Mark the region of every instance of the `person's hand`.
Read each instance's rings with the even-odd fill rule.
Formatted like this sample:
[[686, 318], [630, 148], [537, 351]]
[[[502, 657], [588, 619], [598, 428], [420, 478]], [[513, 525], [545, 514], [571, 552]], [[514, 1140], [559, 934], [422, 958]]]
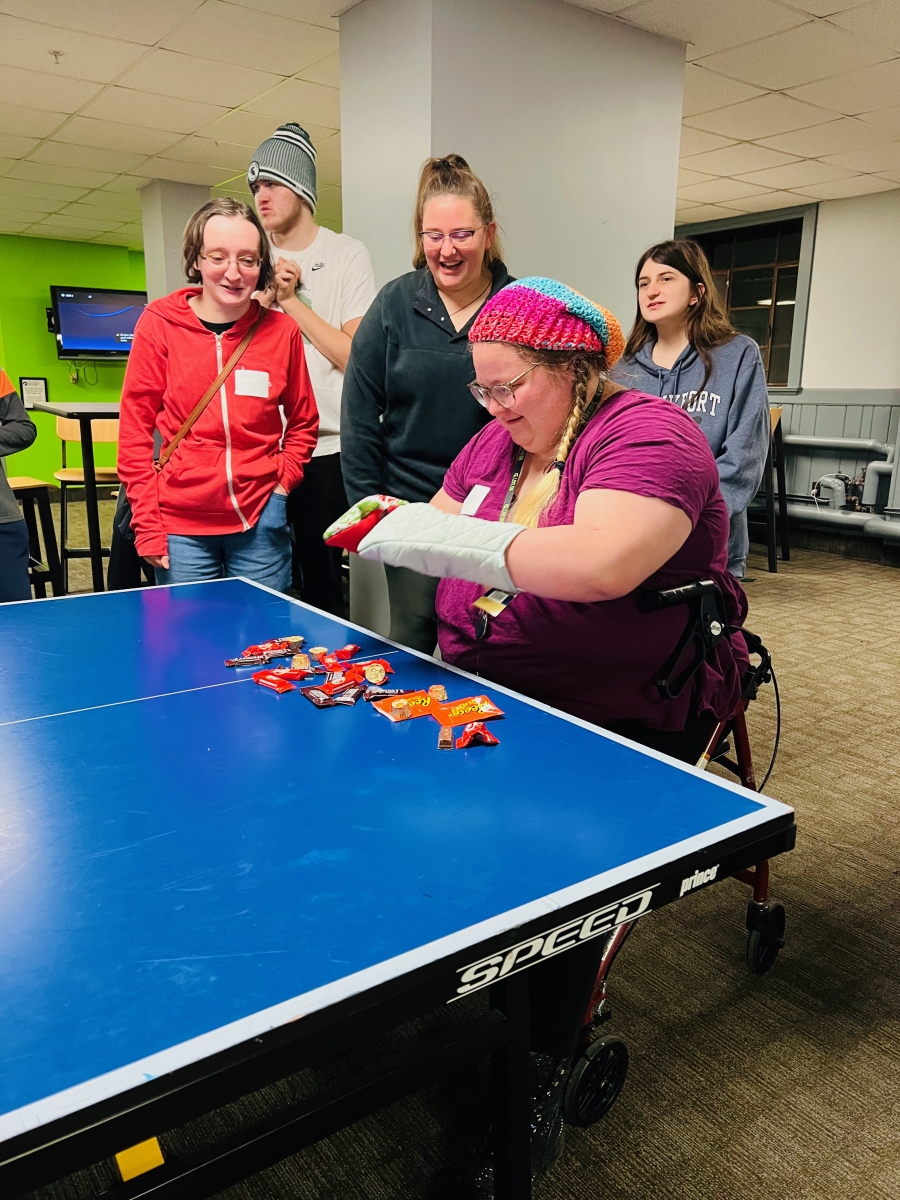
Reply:
[[170, 568], [170, 560], [168, 554], [163, 555], [149, 556], [144, 556], [144, 560], [149, 565], [155, 569], [159, 568], [168, 571]]
[[275, 265], [275, 290], [277, 301], [281, 303], [294, 297], [301, 281], [302, 273], [300, 268], [294, 261], [279, 257]]
[[251, 298], [257, 300], [261, 307], [269, 309], [276, 299], [276, 291], [274, 286], [262, 291], [254, 291]]

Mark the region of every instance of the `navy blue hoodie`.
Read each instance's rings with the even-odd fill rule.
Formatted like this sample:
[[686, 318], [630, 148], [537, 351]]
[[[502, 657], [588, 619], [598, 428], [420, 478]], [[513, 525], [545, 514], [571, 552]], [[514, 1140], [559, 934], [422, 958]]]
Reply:
[[749, 547], [746, 508], [761, 484], [770, 437], [769, 403], [765, 375], [758, 344], [747, 336], [739, 335], [709, 352], [713, 369], [704, 385], [705, 368], [699, 353], [689, 344], [670, 369], [661, 367], [652, 361], [653, 342], [646, 343], [633, 359], [623, 359], [612, 373], [616, 383], [668, 399], [688, 412], [705, 433], [717, 463], [721, 489], [731, 520], [728, 554], [730, 570], [740, 578]]

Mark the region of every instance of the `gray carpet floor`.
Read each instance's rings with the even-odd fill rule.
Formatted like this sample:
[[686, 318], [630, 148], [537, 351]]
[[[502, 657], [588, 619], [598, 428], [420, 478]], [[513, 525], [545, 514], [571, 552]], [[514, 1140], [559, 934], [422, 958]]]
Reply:
[[[564, 1159], [534, 1190], [539, 1200], [892, 1200], [900, 1198], [900, 830], [897, 696], [900, 685], [900, 574], [892, 568], [803, 550], [771, 576], [760, 557], [751, 557], [748, 627], [760, 634], [773, 652], [784, 708], [782, 748], [766, 792], [796, 807], [799, 832], [797, 850], [773, 862], [772, 895], [788, 909], [787, 944], [769, 975], [754, 977], [744, 967], [746, 888], [729, 880], [669, 907], [639, 925], [612, 973], [614, 1014], [605, 1032], [628, 1043], [632, 1064], [622, 1096], [603, 1122], [588, 1130], [569, 1130]], [[460, 1176], [483, 1117], [484, 1072], [475, 1069], [402, 1102], [222, 1193], [222, 1200], [450, 1200], [467, 1195]], [[177, 1152], [250, 1122], [310, 1089], [315, 1077], [309, 1071], [161, 1138], [166, 1149]], [[83, 1200], [115, 1179], [108, 1162], [34, 1194], [36, 1200]], [[759, 775], [767, 766], [775, 727], [771, 687], [750, 710], [751, 735]], [[431, 1024], [454, 1019], [440, 1013]]]

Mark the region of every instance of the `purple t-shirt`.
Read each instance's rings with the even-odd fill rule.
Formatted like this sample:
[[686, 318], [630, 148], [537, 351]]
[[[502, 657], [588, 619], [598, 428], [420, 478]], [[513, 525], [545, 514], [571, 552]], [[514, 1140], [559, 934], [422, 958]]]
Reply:
[[[705, 665], [677, 700], [662, 700], [654, 682], [686, 625], [687, 610], [684, 606], [646, 615], [637, 608], [637, 595], [648, 588], [668, 588], [708, 577], [719, 583], [731, 623], [741, 624], [747, 611], [743, 591], [726, 569], [729, 517], [719, 489], [718, 470], [704, 435], [686, 413], [660, 398], [629, 389], [604, 403], [578, 436], [564, 470], [557, 499], [541, 520], [541, 525], [572, 525], [578, 494], [593, 489], [612, 489], [661, 499], [685, 511], [693, 530], [677, 553], [636, 591], [615, 600], [589, 603], [552, 600], [521, 592], [490, 624], [487, 636], [476, 641], [474, 600], [485, 592], [482, 586], [454, 579], [442, 580], [436, 596], [442, 659], [597, 724], [633, 719], [662, 730], [682, 730], [697, 698], [696, 712], [712, 711], [720, 720], [732, 711], [740, 695], [740, 673], [748, 660], [740, 637], [734, 647], [723, 637], [711, 663]], [[444, 478], [444, 491], [462, 503], [477, 484], [491, 489], [477, 508], [477, 517], [496, 521], [507, 493], [518, 449], [507, 431], [494, 420], [463, 448]]]

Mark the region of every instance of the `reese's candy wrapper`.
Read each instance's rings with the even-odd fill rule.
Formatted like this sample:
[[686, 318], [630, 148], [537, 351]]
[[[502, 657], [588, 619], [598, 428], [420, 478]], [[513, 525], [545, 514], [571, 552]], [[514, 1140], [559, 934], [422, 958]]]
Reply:
[[[402, 694], [401, 698], [406, 704], [409, 710], [409, 716], [414, 717], [425, 716], [431, 714], [433, 702], [426, 692], [421, 690]], [[373, 705], [378, 711], [391, 720], [399, 719], [392, 714], [392, 705], [398, 702], [386, 699], [373, 701]]]
[[390, 702], [390, 717], [392, 721], [400, 721], [410, 719], [412, 715], [410, 709], [408, 701], [403, 698], [399, 698]]
[[387, 677], [387, 673], [384, 667], [378, 662], [367, 663], [363, 668], [363, 673], [366, 680], [373, 685], [381, 685]]
[[456, 749], [464, 749], [472, 745], [482, 744], [491, 746], [499, 744], [499, 739], [491, 732], [487, 728], [483, 722], [479, 721], [470, 723], [465, 726], [461, 735], [456, 741]]
[[354, 505], [331, 525], [327, 528], [323, 535], [324, 541], [331, 546], [355, 552], [363, 539], [380, 520], [389, 513], [407, 502], [387, 495], [376, 494], [364, 498]]
[[325, 694], [319, 687], [311, 686], [300, 689], [302, 695], [316, 706], [321, 708], [334, 707], [337, 703], [334, 697]]
[[442, 724], [454, 726], [469, 722], [474, 719], [483, 720], [503, 716], [503, 711], [485, 695], [469, 697], [441, 704], [434, 704], [432, 714]]

